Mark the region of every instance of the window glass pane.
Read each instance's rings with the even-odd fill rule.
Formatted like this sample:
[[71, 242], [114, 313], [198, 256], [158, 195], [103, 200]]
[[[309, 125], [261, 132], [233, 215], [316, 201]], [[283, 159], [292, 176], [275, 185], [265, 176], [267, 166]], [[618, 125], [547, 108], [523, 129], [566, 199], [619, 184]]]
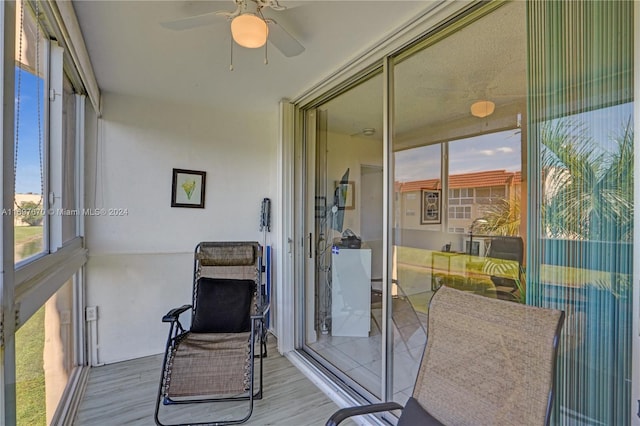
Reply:
[[[425, 48], [399, 60], [394, 66], [394, 115], [392, 147], [394, 154], [395, 189], [402, 191], [442, 190], [441, 210], [447, 212], [446, 216], [433, 221], [396, 221], [393, 236], [395, 255], [393, 267], [397, 274], [398, 293], [392, 307], [395, 312], [403, 312], [396, 319], [393, 372], [394, 400], [404, 403], [411, 394], [418, 365], [426, 339], [426, 321], [429, 301], [433, 293], [440, 285], [445, 284], [497, 298], [494, 283], [482, 267], [492, 234], [500, 234], [503, 229], [519, 234], [520, 220], [517, 194], [521, 185], [521, 157], [523, 138], [518, 122], [525, 112], [526, 80], [526, 35], [524, 2], [511, 2], [480, 18], [459, 27], [433, 43], [425, 42]], [[480, 205], [474, 197], [491, 200], [490, 188], [497, 185], [505, 187], [505, 207], [502, 212], [511, 214], [513, 227], [508, 227], [497, 217], [483, 219], [494, 228], [480, 229]], [[492, 115], [481, 117], [473, 116], [470, 111], [473, 103], [480, 100], [490, 100], [496, 104]], [[475, 193], [479, 189], [485, 189], [486, 196]], [[448, 164], [440, 164], [441, 158], [448, 158]], [[476, 236], [469, 235], [471, 227]]]
[[45, 53], [46, 41], [35, 20], [30, 8], [26, 6], [22, 14], [20, 5], [27, 3], [17, 2], [15, 89], [15, 202], [13, 207], [15, 228], [15, 261], [17, 262], [38, 254], [44, 251], [46, 220], [44, 213], [46, 208], [45, 167], [45, 98]]
[[[379, 72], [315, 109], [317, 134], [312, 177], [308, 181], [314, 182], [315, 216], [310, 230], [315, 238], [313, 276], [306, 290], [305, 317], [305, 349], [347, 383], [372, 400], [381, 398], [382, 369], [382, 309], [383, 165], [382, 125], [383, 115], [383, 75]], [[401, 212], [403, 220], [415, 220], [420, 204], [420, 198], [413, 193], [399, 198], [405, 207]], [[354, 110], [361, 105], [367, 105], [367, 115], [356, 114]]]
[[73, 357], [74, 352], [73, 329], [73, 279], [64, 284], [16, 333], [16, 384], [17, 424], [27, 426], [49, 424], [56, 410], [75, 364]]
[[[462, 198], [461, 203], [471, 207], [465, 207], [464, 214], [457, 216], [456, 226], [464, 226], [469, 232], [473, 224], [473, 232], [484, 235], [522, 235], [521, 228], [524, 224], [520, 217], [521, 181], [521, 161], [522, 132], [518, 127], [512, 130], [496, 132], [453, 141], [449, 143], [449, 186], [474, 184], [478, 186], [463, 189], [466, 194], [475, 194], [475, 198]], [[492, 183], [500, 183], [500, 185], [486, 186]], [[479, 157], [483, 161], [476, 161]]]

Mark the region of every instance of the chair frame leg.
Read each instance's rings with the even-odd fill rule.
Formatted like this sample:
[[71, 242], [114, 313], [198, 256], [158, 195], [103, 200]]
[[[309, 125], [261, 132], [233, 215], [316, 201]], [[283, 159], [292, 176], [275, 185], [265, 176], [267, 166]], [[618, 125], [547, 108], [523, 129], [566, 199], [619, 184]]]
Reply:
[[[260, 368], [259, 377], [258, 390], [254, 389], [255, 373], [255, 362], [251, 362], [250, 367], [250, 375], [248, 395], [243, 397], [237, 397], [210, 399], [178, 401], [172, 400], [170, 398], [163, 396], [163, 390], [167, 379], [166, 372], [167, 362], [169, 358], [169, 354], [175, 344], [177, 339], [184, 334], [179, 332], [172, 322], [166, 347], [156, 401], [154, 417], [155, 423], [159, 426], [173, 426], [204, 425], [217, 426], [241, 424], [246, 422], [251, 416], [253, 411], [253, 401], [262, 399], [263, 393], [263, 358], [262, 353], [258, 354]], [[179, 405], [222, 402], [228, 402], [230, 401], [249, 401], [249, 407], [245, 417], [237, 419], [218, 421], [195, 422], [181, 423], [162, 423], [159, 417], [160, 405]], [[259, 338], [258, 348], [261, 353], [263, 343], [266, 343], [262, 340], [263, 326], [262, 322], [254, 319], [251, 326], [250, 351], [249, 356], [252, 360], [255, 356], [256, 342], [255, 335]], [[256, 328], [256, 321], [258, 324]]]

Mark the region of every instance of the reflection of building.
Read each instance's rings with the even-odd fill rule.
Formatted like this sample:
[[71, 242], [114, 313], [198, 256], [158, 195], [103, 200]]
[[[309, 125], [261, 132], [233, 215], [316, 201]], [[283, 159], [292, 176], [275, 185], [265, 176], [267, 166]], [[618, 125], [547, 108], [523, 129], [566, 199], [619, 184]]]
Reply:
[[[468, 231], [473, 219], [483, 216], [487, 206], [498, 204], [505, 200], [512, 201], [519, 195], [521, 187], [521, 172], [511, 172], [503, 170], [486, 171], [453, 175], [448, 176], [448, 195], [442, 197], [442, 209], [447, 211], [446, 218], [447, 228], [449, 232], [463, 233]], [[400, 203], [399, 221], [403, 228], [419, 228], [430, 225], [421, 225], [421, 203], [422, 189], [433, 189], [442, 190], [441, 179], [429, 179], [396, 184], [396, 189], [401, 198]]]

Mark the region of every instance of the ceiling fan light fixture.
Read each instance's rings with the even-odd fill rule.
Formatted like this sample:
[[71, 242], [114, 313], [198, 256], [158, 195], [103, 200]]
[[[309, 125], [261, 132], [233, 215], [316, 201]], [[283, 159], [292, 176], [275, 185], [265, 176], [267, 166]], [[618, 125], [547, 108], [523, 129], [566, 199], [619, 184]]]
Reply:
[[491, 101], [482, 100], [476, 102], [472, 104], [470, 109], [472, 115], [479, 118], [483, 118], [488, 116], [492, 114], [495, 110], [495, 103]]
[[248, 48], [258, 48], [264, 46], [267, 40], [268, 34], [268, 25], [263, 19], [258, 16], [251, 13], [245, 13], [234, 18], [231, 23], [231, 31], [234, 41], [240, 46]]

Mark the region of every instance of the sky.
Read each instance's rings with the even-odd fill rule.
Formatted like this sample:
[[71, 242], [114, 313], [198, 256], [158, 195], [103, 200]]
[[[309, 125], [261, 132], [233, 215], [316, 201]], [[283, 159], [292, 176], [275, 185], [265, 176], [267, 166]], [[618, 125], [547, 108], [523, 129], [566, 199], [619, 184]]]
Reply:
[[[38, 110], [37, 106], [38, 94], [38, 85], [41, 92], [43, 88], [43, 80], [28, 72], [16, 67], [16, 106], [18, 102], [18, 81], [20, 77], [19, 109], [16, 113], [16, 121], [19, 120], [18, 137], [18, 145], [15, 193], [41, 193], [41, 180], [39, 148], [38, 122], [37, 117]], [[44, 104], [44, 94], [40, 93], [40, 104]], [[40, 110], [41, 117], [45, 116], [42, 106]], [[40, 120], [41, 127], [45, 120]], [[42, 132], [42, 138], [44, 138], [44, 132]]]
[[[449, 144], [449, 175], [492, 170], [521, 171], [521, 133], [519, 128], [452, 141]], [[583, 136], [591, 138], [594, 149], [600, 149], [606, 153], [616, 149], [615, 139], [621, 137], [633, 113], [633, 103], [630, 102], [568, 116], [562, 119], [577, 125], [583, 132]], [[423, 146], [395, 153], [395, 167], [396, 181], [403, 182], [440, 178], [440, 144], [428, 146]], [[558, 120], [550, 120], [551, 125]]]
[[[521, 171], [521, 141], [519, 129], [513, 129], [449, 142], [449, 174], [459, 174], [482, 171], [494, 170]], [[419, 147], [395, 153], [395, 167], [396, 181], [403, 182], [440, 178], [440, 144], [435, 145]]]

